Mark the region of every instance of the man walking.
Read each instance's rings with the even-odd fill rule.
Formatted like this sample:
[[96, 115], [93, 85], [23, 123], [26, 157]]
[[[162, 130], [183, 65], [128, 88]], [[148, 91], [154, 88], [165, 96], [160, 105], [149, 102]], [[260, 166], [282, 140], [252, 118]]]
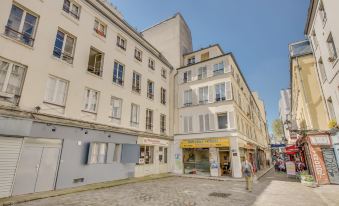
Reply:
[[253, 179], [254, 173], [252, 164], [251, 164], [247, 158], [246, 158], [242, 165], [242, 171], [244, 178], [245, 176], [246, 184], [246, 189], [250, 191], [248, 192], [252, 192], [253, 184]]

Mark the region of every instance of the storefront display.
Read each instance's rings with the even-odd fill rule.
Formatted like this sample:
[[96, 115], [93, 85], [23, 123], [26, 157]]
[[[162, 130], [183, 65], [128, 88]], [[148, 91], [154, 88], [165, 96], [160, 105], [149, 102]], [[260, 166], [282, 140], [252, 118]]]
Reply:
[[209, 152], [209, 148], [191, 148], [189, 149], [184, 149], [183, 152], [184, 172], [184, 174], [193, 174], [204, 175], [209, 176], [210, 174]]

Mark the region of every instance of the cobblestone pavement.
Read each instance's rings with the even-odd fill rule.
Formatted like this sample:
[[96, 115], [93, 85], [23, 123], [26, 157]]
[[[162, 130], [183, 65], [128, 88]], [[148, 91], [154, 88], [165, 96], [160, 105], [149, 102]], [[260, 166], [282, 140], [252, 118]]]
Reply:
[[[237, 181], [220, 181], [181, 177], [173, 177], [143, 182], [130, 184], [104, 189], [83, 192], [44, 199], [18, 204], [15, 206], [43, 206], [47, 205], [66, 206], [92, 206], [96, 205], [101, 206], [189, 206], [206, 206], [249, 205], [273, 205], [273, 203], [280, 203], [279, 198], [293, 198], [286, 196], [274, 196], [275, 200], [270, 202], [271, 199], [267, 199], [265, 193], [268, 193], [267, 189], [273, 184], [273, 190], [278, 182], [289, 184], [300, 184], [282, 174], [278, 174], [271, 171], [261, 179], [254, 186], [254, 191], [251, 193], [245, 190], [245, 182]], [[315, 197], [309, 199], [320, 205], [326, 205]], [[218, 196], [210, 196], [211, 192]]]

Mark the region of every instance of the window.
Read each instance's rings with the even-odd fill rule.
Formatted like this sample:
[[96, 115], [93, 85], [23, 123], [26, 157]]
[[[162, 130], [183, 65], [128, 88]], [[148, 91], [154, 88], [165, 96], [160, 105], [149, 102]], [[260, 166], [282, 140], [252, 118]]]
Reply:
[[111, 97], [111, 106], [112, 110], [111, 113], [111, 117], [114, 119], [120, 120], [121, 119], [122, 103], [122, 99], [114, 97]]
[[150, 146], [142, 145], [140, 147], [139, 164], [153, 164], [154, 150], [154, 146]]
[[38, 19], [38, 17], [30, 12], [23, 9], [18, 6], [13, 4], [11, 10], [9, 18], [7, 24], [5, 28], [5, 35], [9, 37], [17, 40], [29, 46], [33, 46], [34, 42], [34, 38], [35, 36]]
[[23, 84], [26, 71], [26, 67], [22, 66], [0, 58], [0, 100], [9, 102], [11, 103], [18, 104], [19, 98], [21, 94]]
[[121, 158], [121, 151], [122, 145], [120, 144], [115, 144], [114, 156], [113, 157], [113, 162], [120, 162]]
[[321, 77], [321, 81], [324, 83], [325, 82], [327, 78], [324, 65], [321, 57], [318, 62], [319, 72]]
[[161, 114], [160, 117], [160, 133], [164, 134], [166, 131], [166, 115]]
[[336, 120], [336, 115], [335, 113], [333, 104], [332, 99], [330, 96], [327, 100], [328, 109], [330, 120]]
[[92, 47], [91, 46], [90, 51], [89, 58], [88, 67], [87, 71], [98, 76], [102, 76], [102, 70], [104, 54], [98, 50]]
[[139, 49], [135, 48], [135, 51], [134, 56], [138, 61], [142, 62], [142, 53]]
[[124, 84], [124, 67], [126, 67], [122, 64], [118, 62], [114, 62], [113, 79], [113, 83], [115, 83], [121, 86]]
[[90, 146], [90, 159], [89, 163], [92, 164], [102, 164], [106, 163], [107, 153], [107, 143], [91, 143]]
[[167, 78], [167, 74], [166, 69], [162, 68], [161, 71], [161, 75], [165, 80]]
[[228, 128], [228, 117], [227, 113], [222, 113], [224, 114], [219, 114], [217, 115], [218, 119], [218, 128], [220, 129], [224, 129]]
[[183, 82], [185, 83], [191, 81], [191, 71], [190, 70], [183, 73]]
[[324, 5], [322, 1], [320, 1], [319, 10], [320, 17], [322, 21], [323, 25], [325, 25], [327, 20], [327, 15], [325, 10]]
[[75, 37], [67, 33], [60, 30], [58, 30], [56, 36], [55, 44], [54, 45], [53, 56], [54, 56], [63, 60], [67, 62], [68, 63], [72, 64], [73, 62], [74, 51], [76, 39]]
[[148, 65], [148, 67], [152, 69], [153, 71], [155, 68], [155, 63], [153, 59], [149, 58]]
[[206, 115], [199, 115], [199, 120], [200, 132], [209, 131], [211, 129], [210, 126], [209, 114], [204, 114]]
[[166, 89], [162, 88], [161, 89], [161, 103], [165, 105], [166, 103]]
[[318, 48], [318, 44], [319, 45], [315, 31], [316, 30], [312, 30], [311, 36], [312, 34], [312, 40], [314, 47], [314, 49]]
[[139, 93], [140, 93], [141, 89], [141, 75], [138, 73], [137, 72], [133, 72], [132, 88], [132, 91]]
[[137, 127], [139, 124], [139, 109], [140, 111], [139, 107], [140, 109], [139, 105], [137, 105], [132, 103], [131, 106], [131, 118], [130, 122], [132, 127]]
[[65, 80], [53, 76], [49, 76], [46, 89], [45, 98], [45, 102], [46, 102], [62, 106], [66, 105], [65, 104], [67, 91], [68, 89], [69, 82]]
[[184, 123], [183, 121], [184, 126], [183, 127], [184, 129], [184, 133], [188, 133], [193, 131], [193, 129], [192, 116], [185, 116], [184, 119]]
[[80, 17], [80, 6], [73, 1], [68, 0], [64, 0], [63, 9], [65, 12], [69, 14], [76, 19], [79, 19]]
[[201, 56], [201, 61], [208, 60], [209, 58], [209, 52], [204, 52], [206, 53], [202, 53]]
[[147, 83], [147, 97], [150, 99], [154, 99], [154, 82], [150, 80], [148, 80]]
[[204, 67], [200, 67], [198, 70], [198, 78], [199, 80], [203, 79], [207, 77], [207, 67], [206, 66]]
[[213, 69], [213, 74], [216, 75], [223, 74], [224, 72], [224, 64], [225, 63], [221, 62], [217, 64], [214, 64]]
[[192, 104], [192, 91], [191, 89], [189, 90], [184, 91], [184, 105], [185, 107], [193, 105]]
[[122, 49], [125, 50], [126, 50], [127, 44], [127, 40], [122, 37], [118, 35], [117, 38], [117, 46]]
[[167, 147], [163, 147], [159, 146], [159, 163], [162, 164], [167, 164], [167, 153], [168, 149]]
[[208, 86], [204, 87], [199, 88], [199, 104], [206, 104], [208, 101]]
[[147, 109], [146, 112], [146, 130], [153, 130], [153, 110]]
[[95, 19], [94, 26], [94, 31], [99, 35], [103, 37], [106, 37], [106, 25], [97, 19]]
[[91, 89], [85, 89], [84, 106], [84, 111], [91, 112], [95, 113], [97, 110], [98, 103], [99, 97], [99, 92]]
[[336, 60], [338, 56], [337, 57], [337, 52], [335, 44], [331, 33], [330, 33], [327, 40], [327, 44], [329, 53], [329, 58], [327, 59], [331, 62], [332, 62]]
[[215, 98], [215, 101], [224, 101], [225, 99], [225, 83], [219, 83], [221, 84], [216, 84], [215, 87], [215, 93], [216, 91], [215, 96], [216, 94]]
[[188, 58], [188, 65], [194, 64], [195, 62], [195, 57], [190, 57], [192, 58]]

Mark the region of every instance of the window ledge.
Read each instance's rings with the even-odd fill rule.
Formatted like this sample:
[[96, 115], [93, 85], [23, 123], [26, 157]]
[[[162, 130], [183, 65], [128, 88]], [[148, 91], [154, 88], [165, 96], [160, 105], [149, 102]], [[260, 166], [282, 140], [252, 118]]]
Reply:
[[65, 105], [62, 105], [51, 102], [45, 101], [42, 102], [45, 104], [47, 104], [60, 107], [65, 108]]
[[[71, 64], [65, 61], [60, 58], [56, 57], [53, 55], [51, 55], [51, 58], [63, 64], [65, 64], [65, 65], [73, 68], [74, 67], [73, 64]], [[74, 63], [74, 60], [73, 61]]]
[[[106, 38], [98, 34], [94, 31], [92, 32], [93, 36], [94, 36], [98, 38], [105, 43], [106, 43]], [[107, 38], [107, 33], [106, 36]]]
[[112, 84], [119, 87], [124, 88], [124, 84], [122, 84], [122, 85], [112, 81]]
[[67, 13], [62, 9], [61, 14], [62, 15], [66, 18], [73, 22], [74, 23], [79, 26], [79, 20], [76, 19], [69, 14]]
[[97, 113], [98, 112], [94, 111], [83, 110], [85, 109], [81, 110], [83, 112], [92, 114], [97, 115]]
[[86, 70], [86, 73], [94, 77], [101, 79], [103, 79], [103, 77], [101, 76], [99, 76], [90, 72]]
[[34, 50], [34, 46], [30, 46], [25, 44], [18, 40], [10, 37], [4, 34], [1, 34], [2, 37], [11, 41], [27, 48], [31, 50]]
[[131, 91], [133, 92], [131, 93], [141, 96], [141, 89], [140, 92], [135, 91], [132, 89]]

